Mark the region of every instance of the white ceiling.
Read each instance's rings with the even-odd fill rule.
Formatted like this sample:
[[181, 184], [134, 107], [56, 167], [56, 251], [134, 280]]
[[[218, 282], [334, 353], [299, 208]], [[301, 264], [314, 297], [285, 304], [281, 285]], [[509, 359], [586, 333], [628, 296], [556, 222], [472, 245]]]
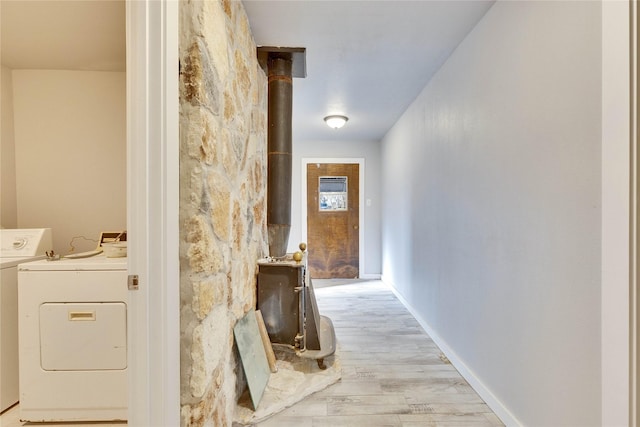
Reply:
[[[307, 78], [294, 79], [293, 132], [294, 140], [380, 140], [452, 52], [492, 5], [494, 0], [411, 0], [301, 0], [295, 1], [243, 0], [256, 43], [263, 46], [306, 47]], [[65, 69], [119, 71], [125, 70], [125, 0], [0, 0], [1, 58], [3, 65], [16, 69]], [[323, 117], [332, 113], [346, 114], [350, 121], [340, 130], [329, 129], [323, 122]]]
[[[243, 0], [256, 43], [263, 46], [306, 47], [307, 78], [293, 80], [293, 140], [380, 140], [421, 91], [433, 75], [491, 6], [494, 1], [428, 0], [399, 1], [363, 0], [338, 1], [320, 0], [295, 1]], [[350, 119], [342, 129], [332, 130], [324, 124], [323, 117], [333, 113], [345, 114]]]

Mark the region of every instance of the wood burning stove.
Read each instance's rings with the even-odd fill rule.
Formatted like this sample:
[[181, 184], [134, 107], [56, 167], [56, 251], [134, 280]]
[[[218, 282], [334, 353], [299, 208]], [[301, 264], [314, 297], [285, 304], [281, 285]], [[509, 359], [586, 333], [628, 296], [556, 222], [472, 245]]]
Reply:
[[331, 320], [327, 317], [319, 314], [312, 283], [307, 266], [307, 253], [304, 252], [301, 261], [295, 261], [292, 255], [288, 254], [281, 259], [267, 258], [258, 261], [258, 308], [262, 314], [271, 343], [286, 345], [294, 348], [298, 356], [317, 360], [318, 365], [321, 369], [325, 369], [324, 358], [333, 354], [336, 346], [334, 329]]
[[306, 76], [306, 48], [258, 47], [258, 59], [268, 78], [268, 125], [267, 226], [270, 257], [258, 261], [258, 308], [262, 314], [271, 342], [291, 346], [300, 357], [316, 359], [320, 368], [324, 369], [324, 358], [335, 352], [335, 333], [330, 319], [319, 314], [307, 265], [306, 252], [295, 254], [297, 259], [286, 253], [290, 229], [291, 207], [292, 108], [292, 78]]

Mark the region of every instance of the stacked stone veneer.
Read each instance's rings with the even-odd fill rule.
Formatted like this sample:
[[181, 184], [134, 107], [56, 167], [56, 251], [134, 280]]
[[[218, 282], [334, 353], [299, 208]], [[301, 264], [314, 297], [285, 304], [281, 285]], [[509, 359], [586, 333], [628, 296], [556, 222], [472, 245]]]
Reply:
[[181, 280], [181, 421], [183, 426], [231, 426], [238, 388], [243, 385], [241, 367], [233, 346], [233, 326], [256, 303], [256, 260], [267, 255], [266, 208], [266, 153], [267, 79], [257, 62], [256, 48], [242, 4], [238, 1], [182, 1], [180, 5], [180, 168]]

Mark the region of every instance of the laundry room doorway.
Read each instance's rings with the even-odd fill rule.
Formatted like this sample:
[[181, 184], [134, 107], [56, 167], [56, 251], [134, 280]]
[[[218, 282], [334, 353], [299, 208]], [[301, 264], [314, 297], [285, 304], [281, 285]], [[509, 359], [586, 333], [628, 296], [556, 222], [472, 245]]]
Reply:
[[129, 425], [149, 426], [180, 425], [180, 381], [179, 262], [178, 248], [179, 244], [179, 189], [178, 62], [178, 27], [179, 3], [170, 1], [141, 0], [126, 2], [127, 31], [127, 201], [129, 300], [128, 334], [129, 394]]

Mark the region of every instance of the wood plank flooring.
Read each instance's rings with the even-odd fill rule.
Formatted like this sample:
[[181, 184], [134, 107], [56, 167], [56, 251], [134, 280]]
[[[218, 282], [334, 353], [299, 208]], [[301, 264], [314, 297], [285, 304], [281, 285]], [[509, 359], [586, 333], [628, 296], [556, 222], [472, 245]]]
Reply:
[[[382, 426], [401, 427], [455, 426], [466, 427], [494, 427], [503, 425], [482, 400], [452, 366], [442, 357], [439, 349], [387, 287], [379, 281], [357, 281], [316, 280], [314, 284], [320, 313], [331, 318], [335, 327], [343, 369], [341, 381], [261, 423], [256, 427], [378, 427]], [[23, 426], [18, 420], [18, 410], [16, 406], [0, 416], [0, 425], [4, 427]], [[73, 424], [77, 427], [96, 424]], [[102, 427], [112, 426], [112, 424], [98, 424]]]
[[504, 425], [442, 354], [437, 346], [387, 287], [381, 281], [364, 281], [314, 280], [314, 286], [320, 313], [331, 318], [335, 328], [343, 369], [341, 381], [255, 426], [258, 427], [369, 427], [388, 426], [392, 427], [461, 426], [495, 427]]

